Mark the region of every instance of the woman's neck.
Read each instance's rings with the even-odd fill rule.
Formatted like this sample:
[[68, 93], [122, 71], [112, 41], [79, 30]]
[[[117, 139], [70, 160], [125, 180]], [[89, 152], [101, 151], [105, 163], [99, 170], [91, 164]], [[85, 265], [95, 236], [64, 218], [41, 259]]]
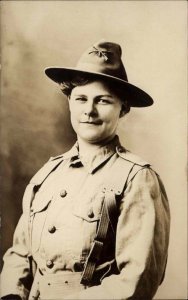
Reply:
[[88, 156], [94, 156], [99, 149], [109, 143], [114, 137], [112, 137], [109, 139], [107, 139], [99, 143], [91, 143], [87, 142], [79, 137], [78, 136], [79, 153], [81, 157]]

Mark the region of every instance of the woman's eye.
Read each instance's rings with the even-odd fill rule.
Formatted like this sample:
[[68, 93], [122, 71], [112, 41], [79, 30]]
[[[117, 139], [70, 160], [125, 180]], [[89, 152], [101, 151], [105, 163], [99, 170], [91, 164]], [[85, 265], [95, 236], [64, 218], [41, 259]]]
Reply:
[[111, 103], [110, 100], [106, 99], [100, 99], [99, 98], [98, 103], [103, 104], [110, 104]]
[[74, 101], [86, 102], [88, 100], [86, 98], [82, 97], [78, 97], [74, 99], [76, 100]]

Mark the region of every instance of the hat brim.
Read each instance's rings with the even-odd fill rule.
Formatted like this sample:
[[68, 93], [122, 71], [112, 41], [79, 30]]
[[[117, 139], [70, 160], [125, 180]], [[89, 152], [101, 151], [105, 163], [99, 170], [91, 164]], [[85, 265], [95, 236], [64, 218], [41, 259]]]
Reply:
[[150, 95], [149, 95], [144, 91], [136, 86], [126, 81], [120, 79], [116, 77], [101, 73], [84, 71], [74, 68], [67, 68], [53, 67], [49, 67], [45, 69], [45, 73], [49, 78], [57, 83], [60, 83], [64, 81], [69, 81], [73, 80], [76, 76], [81, 75], [86, 77], [93, 78], [105, 79], [109, 81], [114, 81], [123, 88], [125, 89], [125, 94], [126, 98], [130, 104], [131, 107], [144, 107], [151, 106], [154, 102]]

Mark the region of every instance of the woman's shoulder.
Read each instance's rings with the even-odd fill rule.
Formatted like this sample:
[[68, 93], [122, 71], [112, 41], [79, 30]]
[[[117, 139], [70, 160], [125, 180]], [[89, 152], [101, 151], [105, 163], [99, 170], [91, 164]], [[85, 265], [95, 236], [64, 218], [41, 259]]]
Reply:
[[37, 172], [32, 178], [31, 177], [30, 183], [32, 183], [36, 185], [40, 185], [51, 172], [64, 160], [63, 155], [55, 159], [50, 158]]
[[40, 185], [51, 172], [56, 169], [61, 162], [66, 159], [70, 158], [73, 154], [73, 148], [70, 149], [70, 150], [59, 155], [50, 157], [48, 161], [43, 165], [31, 179], [30, 182], [31, 183], [38, 185]]
[[153, 168], [151, 164], [139, 156], [135, 154], [121, 146], [116, 149], [118, 155], [121, 160], [121, 166], [120, 171], [124, 169], [125, 171], [128, 167], [130, 171], [129, 170], [128, 182], [134, 180], [132, 179], [136, 178], [140, 180], [154, 182], [158, 181], [160, 178], [156, 171]]
[[148, 166], [148, 167], [152, 165], [139, 156], [126, 149], [122, 146], [118, 146], [116, 151], [117, 151], [118, 156], [124, 160], [129, 162], [135, 165], [142, 166], [142, 167], [144, 166]]

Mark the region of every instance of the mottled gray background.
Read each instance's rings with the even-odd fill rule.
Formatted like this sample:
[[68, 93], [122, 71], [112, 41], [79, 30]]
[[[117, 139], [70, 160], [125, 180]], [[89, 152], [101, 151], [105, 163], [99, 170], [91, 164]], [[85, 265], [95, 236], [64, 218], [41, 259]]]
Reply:
[[186, 76], [186, 36], [187, 32], [186, 19], [186, 1], [1, 1], [1, 25], [2, 30], [1, 41], [2, 65], [1, 88], [1, 186], [2, 208], [2, 254], [11, 245], [13, 232], [21, 212], [21, 204], [23, 192], [28, 181], [50, 156], [58, 155], [68, 149], [76, 139], [70, 125], [68, 109], [66, 100], [54, 83], [44, 76], [44, 68], [51, 65], [74, 66], [82, 52], [100, 38], [105, 38], [121, 44], [123, 49], [123, 58], [130, 81], [144, 89], [154, 97], [155, 105], [151, 107], [142, 109], [132, 109], [131, 113], [122, 120], [119, 127], [119, 133], [123, 144], [128, 148], [153, 164], [154, 168], [159, 172], [165, 184], [170, 202], [172, 221], [168, 264], [165, 280], [155, 297], [159, 299], [186, 299], [187, 272], [186, 229], [187, 225], [186, 184], [186, 92], [187, 85]]

